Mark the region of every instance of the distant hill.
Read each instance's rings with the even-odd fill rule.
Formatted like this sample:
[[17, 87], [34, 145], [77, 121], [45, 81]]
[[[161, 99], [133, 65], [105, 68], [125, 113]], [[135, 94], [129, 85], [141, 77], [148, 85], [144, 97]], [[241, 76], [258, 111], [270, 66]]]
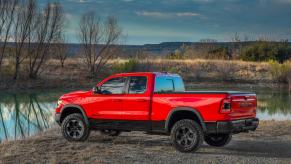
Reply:
[[[238, 43], [230, 42], [218, 42], [210, 43], [192, 42], [163, 42], [159, 44], [154, 44], [134, 45], [121, 45], [120, 47], [122, 50], [122, 54], [125, 55], [133, 55], [137, 54], [137, 52], [141, 50], [147, 54], [152, 55], [166, 55], [172, 52], [173, 52], [179, 48], [184, 45], [200, 46], [203, 44], [213, 44], [218, 46], [222, 46], [226, 47], [231, 46]], [[79, 44], [67, 44], [69, 45], [69, 49], [72, 55], [78, 53], [81, 48], [81, 45]], [[254, 43], [254, 41], [251, 41], [247, 42], [243, 42], [239, 44], [245, 45], [249, 45]], [[291, 42], [289, 42], [290, 47], [291, 46]]]
[[[133, 55], [137, 53], [137, 52], [141, 50], [148, 54], [153, 55], [165, 55], [170, 53], [174, 51], [183, 45], [190, 45], [194, 43], [188, 42], [164, 42], [159, 44], [154, 44], [136, 45], [122, 45], [118, 46], [122, 49], [124, 55]], [[70, 54], [75, 55], [79, 52], [82, 47], [82, 45], [80, 44], [66, 44], [68, 45]]]
[[[159, 44], [154, 44], [134, 45], [122, 45], [118, 46], [122, 49], [122, 54], [125, 55], [134, 55], [139, 51], [141, 50], [147, 54], [152, 55], [166, 55], [172, 52], [173, 52], [179, 48], [183, 45], [194, 45], [192, 46], [204, 44], [206, 43], [194, 42], [163, 42]], [[70, 54], [75, 55], [79, 52], [81, 48], [81, 44], [68, 44]], [[232, 43], [224, 42], [219, 42], [215, 43], [210, 43], [213, 44], [223, 45], [225, 46], [229, 45]]]
[[[136, 53], [141, 50], [147, 54], [152, 55], [166, 55], [174, 51], [179, 48], [183, 45], [186, 45], [199, 46], [203, 44], [214, 44], [220, 46], [231, 46], [235, 43], [233, 42], [218, 42], [210, 43], [192, 42], [163, 42], [159, 44], [155, 44], [135, 45], [119, 45], [119, 46], [122, 51], [122, 55], [128, 55], [126, 56], [138, 54]], [[71, 43], [67, 44], [69, 51], [70, 56], [74, 56], [78, 55], [82, 47], [82, 45], [80, 44], [76, 44]], [[240, 44], [246, 45], [254, 43], [255, 42], [252, 41], [248, 42], [243, 42]], [[15, 44], [13, 43], [8, 43], [8, 46], [12, 46]], [[291, 45], [291, 42], [288, 43]]]

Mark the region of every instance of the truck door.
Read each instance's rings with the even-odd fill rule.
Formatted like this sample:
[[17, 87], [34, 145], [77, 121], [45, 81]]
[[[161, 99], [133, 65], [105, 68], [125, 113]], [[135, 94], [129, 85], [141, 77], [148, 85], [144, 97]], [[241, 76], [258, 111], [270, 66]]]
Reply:
[[102, 84], [101, 87], [101, 94], [94, 94], [93, 96], [94, 100], [93, 102], [95, 103], [90, 104], [90, 109], [92, 109], [93, 118], [97, 119], [108, 120], [121, 120], [123, 116], [123, 98], [125, 95], [125, 86], [127, 79], [126, 77], [116, 77], [111, 79], [110, 79]]
[[123, 99], [123, 109], [124, 113], [123, 118], [124, 120], [133, 121], [141, 121], [148, 122], [150, 118], [150, 90], [148, 86], [147, 85], [149, 80], [147, 76], [132, 76], [128, 77], [128, 82], [126, 90], [127, 92], [126, 96]]

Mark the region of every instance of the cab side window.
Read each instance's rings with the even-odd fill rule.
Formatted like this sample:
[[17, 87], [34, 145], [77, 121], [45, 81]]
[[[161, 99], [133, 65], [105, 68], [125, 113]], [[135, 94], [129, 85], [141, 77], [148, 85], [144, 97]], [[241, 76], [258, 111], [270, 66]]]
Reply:
[[159, 76], [161, 77], [157, 77], [155, 83], [155, 93], [169, 93], [174, 92], [175, 88], [174, 90], [174, 83], [172, 79], [168, 77], [164, 76]]
[[185, 88], [183, 80], [181, 77], [173, 77], [174, 84], [175, 92], [185, 92]]
[[178, 76], [157, 76], [155, 82], [155, 93], [167, 93], [180, 92], [184, 92], [185, 90], [184, 84], [182, 78]]
[[129, 88], [129, 94], [142, 94], [146, 92], [147, 84], [147, 78], [143, 76], [138, 76], [136, 77], [130, 77]]
[[106, 82], [101, 86], [101, 90], [102, 94], [123, 94], [124, 92], [126, 82], [126, 78], [124, 77], [117, 77], [119, 78], [114, 78], [109, 80]]

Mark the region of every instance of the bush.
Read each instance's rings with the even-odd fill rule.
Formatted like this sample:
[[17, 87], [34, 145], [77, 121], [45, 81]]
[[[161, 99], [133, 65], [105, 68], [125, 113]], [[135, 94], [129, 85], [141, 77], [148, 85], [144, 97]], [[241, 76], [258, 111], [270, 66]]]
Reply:
[[279, 43], [275, 42], [260, 41], [245, 47], [243, 47], [241, 56], [240, 57], [242, 60], [247, 61], [265, 61], [274, 60], [280, 62], [278, 63], [282, 63], [287, 60], [291, 57], [291, 49], [288, 43], [282, 42]]
[[234, 64], [230, 61], [228, 62], [226, 62], [218, 66], [217, 67], [218, 74], [221, 80], [224, 81], [232, 81], [234, 77], [233, 78], [235, 71], [236, 73], [236, 68], [235, 64]]
[[182, 45], [181, 47], [177, 49], [173, 52], [166, 56], [168, 60], [169, 59], [178, 60], [185, 59], [187, 51], [188, 51], [189, 47], [185, 45]]
[[137, 67], [139, 63], [138, 61], [134, 59], [130, 59], [129, 61], [122, 63], [117, 63], [113, 64], [113, 71], [118, 73], [127, 72], [135, 72], [137, 69]]
[[213, 43], [200, 43], [202, 44], [192, 45], [183, 45], [179, 48], [167, 55], [166, 58], [169, 59], [179, 60], [184, 59], [230, 59], [231, 56], [230, 51], [228, 46], [218, 45], [217, 45]]
[[174, 53], [169, 53], [171, 54], [167, 55], [167, 59], [180, 60], [184, 58], [182, 54], [177, 52], [176, 50]]
[[287, 80], [289, 88], [290, 89], [288, 89], [290, 93], [291, 91], [291, 66], [289, 65], [287, 73]]
[[271, 76], [274, 81], [281, 82], [287, 82], [288, 78], [287, 80], [288, 71], [291, 67], [290, 66], [290, 62], [286, 62], [282, 64], [278, 63], [277, 61], [271, 60], [270, 62], [269, 60], [270, 72]]
[[228, 48], [226, 47], [218, 47], [218, 48], [211, 50], [208, 52], [209, 56], [208, 54], [208, 59], [223, 59], [225, 60], [230, 59], [231, 54], [230, 53]]

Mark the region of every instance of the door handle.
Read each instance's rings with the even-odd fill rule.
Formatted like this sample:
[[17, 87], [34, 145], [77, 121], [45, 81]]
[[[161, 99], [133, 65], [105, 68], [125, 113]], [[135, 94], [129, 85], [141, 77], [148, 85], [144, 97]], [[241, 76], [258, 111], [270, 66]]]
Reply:
[[146, 102], [146, 100], [144, 99], [138, 99], [135, 101], [140, 102]]
[[116, 102], [121, 102], [123, 100], [119, 99], [114, 99], [111, 101]]

